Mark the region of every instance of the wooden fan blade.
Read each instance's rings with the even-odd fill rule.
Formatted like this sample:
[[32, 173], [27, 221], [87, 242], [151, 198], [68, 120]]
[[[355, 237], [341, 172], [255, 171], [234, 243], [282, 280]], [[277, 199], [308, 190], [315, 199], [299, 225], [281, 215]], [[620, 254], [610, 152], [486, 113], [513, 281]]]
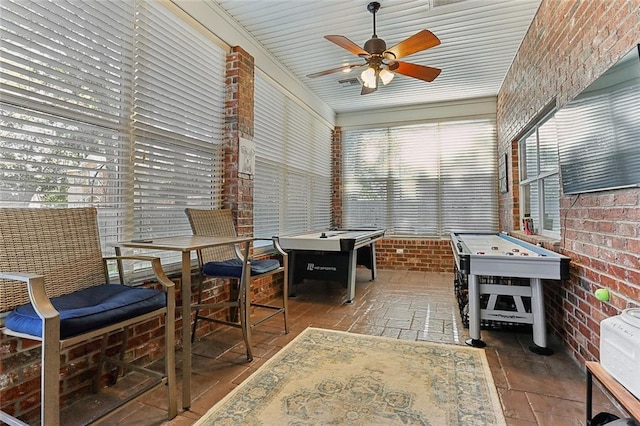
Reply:
[[[437, 68], [404, 62], [396, 61], [393, 67], [389, 68], [394, 72], [411, 77], [425, 81], [430, 82], [432, 81], [440, 74], [441, 70]], [[394, 66], [397, 64], [397, 67]]]
[[377, 91], [377, 85], [375, 88], [371, 88], [367, 87], [363, 84], [362, 86], [361, 95], [364, 95], [372, 93], [376, 91]]
[[[438, 45], [441, 43], [437, 36], [428, 30], [423, 30], [406, 39], [384, 52], [386, 57], [388, 52], [394, 55], [396, 59], [407, 56], [420, 51], [425, 50]], [[395, 59], [392, 57], [388, 57], [388, 59]]]
[[342, 71], [348, 70], [366, 65], [366, 63], [361, 63], [363, 64], [350, 64], [335, 68], [322, 71], [306, 75], [308, 76], [306, 77], [313, 78], [323, 76]]
[[369, 56], [369, 53], [363, 49], [355, 43], [344, 36], [340, 35], [326, 35], [325, 38], [343, 48], [356, 55], [364, 57]]

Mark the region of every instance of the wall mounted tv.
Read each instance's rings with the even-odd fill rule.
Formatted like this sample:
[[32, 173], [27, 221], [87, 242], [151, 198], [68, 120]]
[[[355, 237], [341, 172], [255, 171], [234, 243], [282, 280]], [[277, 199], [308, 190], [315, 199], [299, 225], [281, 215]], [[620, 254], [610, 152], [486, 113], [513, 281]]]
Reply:
[[576, 97], [555, 113], [557, 127], [561, 177], [563, 194], [572, 194], [629, 187], [640, 186], [640, 45], [638, 45]]

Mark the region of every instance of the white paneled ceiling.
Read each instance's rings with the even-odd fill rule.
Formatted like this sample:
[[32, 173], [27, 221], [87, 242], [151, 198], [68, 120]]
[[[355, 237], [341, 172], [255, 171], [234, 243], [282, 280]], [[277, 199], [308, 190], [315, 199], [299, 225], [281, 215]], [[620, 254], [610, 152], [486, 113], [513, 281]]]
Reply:
[[380, 0], [381, 7], [376, 16], [376, 33], [390, 47], [423, 29], [432, 31], [442, 41], [439, 46], [402, 58], [403, 61], [440, 68], [442, 73], [431, 83], [398, 74], [388, 85], [371, 94], [361, 95], [359, 85], [345, 87], [338, 81], [359, 77], [360, 68], [348, 74], [340, 72], [316, 78], [308, 78], [308, 74], [364, 61], [355, 55], [325, 39], [324, 35], [335, 34], [345, 36], [361, 47], [373, 35], [373, 15], [367, 10], [368, 0], [207, 0], [227, 14], [271, 55], [338, 114], [365, 110], [493, 96], [497, 94], [507, 71], [538, 8], [541, 0]]

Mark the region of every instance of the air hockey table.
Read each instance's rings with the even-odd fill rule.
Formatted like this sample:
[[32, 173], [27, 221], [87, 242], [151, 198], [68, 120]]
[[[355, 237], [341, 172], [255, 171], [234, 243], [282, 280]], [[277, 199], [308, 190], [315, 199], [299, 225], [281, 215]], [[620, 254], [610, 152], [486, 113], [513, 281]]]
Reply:
[[[547, 347], [545, 317], [542, 280], [563, 280], [569, 278], [569, 266], [570, 258], [523, 241], [503, 233], [454, 233], [449, 236], [457, 270], [468, 277], [469, 315], [469, 326], [470, 338], [465, 343], [477, 347], [484, 347], [485, 343], [481, 340], [480, 327], [481, 320], [494, 320], [499, 321], [508, 318], [510, 322], [532, 324], [534, 344], [529, 347], [532, 352], [547, 356], [553, 352]], [[519, 286], [492, 284], [479, 284], [478, 276], [490, 276], [524, 278], [529, 278], [529, 286]], [[513, 296], [517, 311], [495, 310], [495, 301], [498, 295]], [[531, 298], [531, 313], [526, 311], [522, 302], [522, 297]], [[480, 294], [489, 294], [489, 300], [486, 308], [481, 307]]]
[[290, 296], [294, 296], [297, 283], [305, 279], [328, 281], [336, 281], [346, 285], [348, 291], [346, 303], [353, 303], [355, 296], [356, 265], [363, 265], [371, 270], [371, 281], [376, 279], [376, 261], [375, 242], [384, 236], [385, 229], [346, 229], [344, 230], [329, 230], [279, 236], [275, 237], [282, 248], [289, 253], [289, 282]]

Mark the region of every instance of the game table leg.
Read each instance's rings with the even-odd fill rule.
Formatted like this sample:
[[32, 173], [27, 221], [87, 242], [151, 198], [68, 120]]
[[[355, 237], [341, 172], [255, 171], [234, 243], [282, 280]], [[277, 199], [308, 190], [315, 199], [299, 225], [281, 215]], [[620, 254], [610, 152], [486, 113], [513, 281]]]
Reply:
[[347, 288], [348, 286], [348, 298], [345, 303], [350, 304], [354, 304], [355, 294], [356, 271], [357, 265], [357, 250], [349, 250], [349, 260], [348, 283]]
[[531, 296], [531, 307], [533, 318], [533, 345], [529, 346], [530, 351], [540, 355], [549, 355], [553, 354], [553, 351], [547, 347], [546, 328], [546, 323], [544, 307], [543, 290], [543, 284], [541, 278], [530, 278]]
[[471, 338], [465, 341], [466, 344], [475, 347], [485, 347], [486, 345], [481, 339], [480, 329], [481, 319], [480, 290], [477, 275], [468, 274], [468, 292], [469, 314], [469, 329]]
[[371, 265], [371, 279], [372, 281], [376, 279], [377, 273], [376, 258], [375, 243], [371, 243], [370, 246], [370, 253], [371, 261], [370, 259]]
[[292, 251], [288, 253], [288, 260], [289, 264], [287, 270], [288, 268], [288, 293], [289, 291], [288, 298], [294, 298], [297, 296], [296, 291], [297, 291], [297, 287], [294, 274], [295, 268], [295, 262], [296, 252]]

